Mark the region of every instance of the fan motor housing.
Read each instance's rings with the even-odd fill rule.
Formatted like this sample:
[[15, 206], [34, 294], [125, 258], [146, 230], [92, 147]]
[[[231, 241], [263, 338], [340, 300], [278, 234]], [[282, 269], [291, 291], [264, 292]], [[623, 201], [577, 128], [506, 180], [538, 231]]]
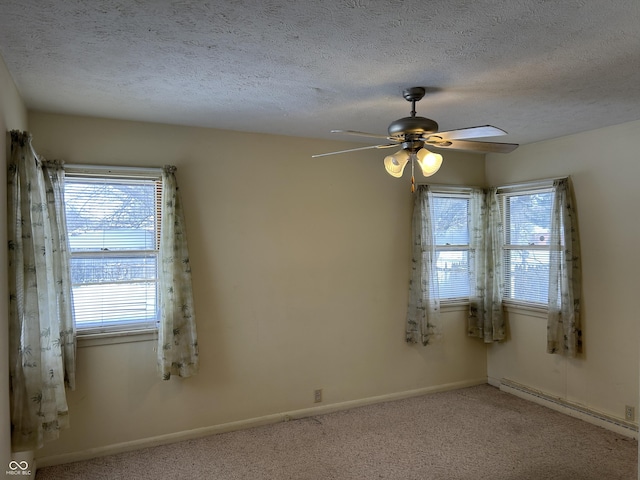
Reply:
[[435, 133], [437, 132], [439, 127], [435, 121], [424, 117], [414, 116], [412, 117], [405, 117], [397, 120], [391, 123], [388, 128], [388, 133], [390, 137], [401, 135], [415, 135], [419, 136], [424, 134]]

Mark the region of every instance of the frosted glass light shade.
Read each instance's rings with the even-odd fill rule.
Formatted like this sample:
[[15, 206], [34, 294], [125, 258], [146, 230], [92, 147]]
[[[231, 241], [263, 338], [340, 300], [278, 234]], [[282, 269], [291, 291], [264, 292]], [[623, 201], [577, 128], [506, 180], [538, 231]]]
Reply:
[[443, 159], [442, 155], [435, 153], [431, 152], [424, 148], [421, 148], [416, 154], [417, 160], [422, 172], [425, 177], [431, 176], [436, 173], [439, 169], [442, 163]]
[[384, 165], [387, 172], [392, 176], [398, 178], [402, 176], [404, 169], [410, 158], [410, 154], [404, 150], [400, 150], [394, 154], [388, 156], [384, 158]]

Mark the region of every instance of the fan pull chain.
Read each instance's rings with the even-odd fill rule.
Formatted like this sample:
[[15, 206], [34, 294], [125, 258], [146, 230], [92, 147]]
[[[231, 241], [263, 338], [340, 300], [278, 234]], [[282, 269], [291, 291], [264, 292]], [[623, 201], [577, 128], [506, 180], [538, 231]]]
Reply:
[[414, 193], [415, 191], [415, 186], [414, 167], [414, 159], [412, 154], [411, 163], [411, 192]]

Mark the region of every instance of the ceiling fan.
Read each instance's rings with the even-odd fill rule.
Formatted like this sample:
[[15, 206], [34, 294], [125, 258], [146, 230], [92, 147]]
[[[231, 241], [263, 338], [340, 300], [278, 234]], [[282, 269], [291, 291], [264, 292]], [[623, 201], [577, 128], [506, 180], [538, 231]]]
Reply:
[[427, 90], [423, 87], [413, 87], [403, 90], [403, 97], [412, 104], [412, 109], [409, 117], [403, 117], [391, 123], [388, 128], [388, 135], [373, 134], [350, 130], [332, 130], [331, 133], [335, 133], [362, 136], [386, 140], [389, 143], [313, 155], [312, 158], [344, 153], [361, 150], [391, 148], [400, 145], [401, 150], [384, 158], [385, 169], [391, 175], [397, 178], [401, 177], [407, 164], [411, 159], [412, 173], [412, 191], [415, 190], [413, 173], [414, 161], [418, 163], [424, 176], [428, 177], [436, 173], [442, 164], [442, 155], [428, 150], [427, 145], [430, 149], [441, 150], [445, 149], [491, 153], [508, 153], [517, 148], [519, 144], [473, 141], [468, 139], [498, 136], [508, 133], [501, 129], [490, 125], [470, 127], [439, 132], [438, 125], [434, 120], [416, 115], [415, 104], [424, 97]]

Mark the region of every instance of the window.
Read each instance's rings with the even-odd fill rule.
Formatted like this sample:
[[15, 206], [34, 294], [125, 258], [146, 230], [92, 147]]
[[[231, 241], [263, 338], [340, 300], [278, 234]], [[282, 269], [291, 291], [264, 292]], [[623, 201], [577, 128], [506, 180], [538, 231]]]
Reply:
[[90, 173], [75, 172], [73, 168], [67, 165], [65, 183], [65, 208], [71, 257], [72, 288], [76, 327], [79, 333], [90, 333], [157, 328], [159, 302], [157, 289], [161, 180], [159, 174], [151, 176], [123, 176], [106, 169], [92, 168]]
[[541, 188], [500, 192], [499, 197], [504, 223], [504, 240], [503, 244], [504, 266], [504, 300], [548, 305], [549, 268], [551, 217], [554, 193], [552, 187], [547, 186]]
[[434, 193], [432, 199], [432, 209], [434, 220], [432, 224], [435, 240], [435, 248], [437, 257], [436, 264], [439, 288], [439, 296], [441, 300], [468, 299], [469, 295], [469, 224], [468, 219], [470, 198], [468, 194], [460, 193]]

